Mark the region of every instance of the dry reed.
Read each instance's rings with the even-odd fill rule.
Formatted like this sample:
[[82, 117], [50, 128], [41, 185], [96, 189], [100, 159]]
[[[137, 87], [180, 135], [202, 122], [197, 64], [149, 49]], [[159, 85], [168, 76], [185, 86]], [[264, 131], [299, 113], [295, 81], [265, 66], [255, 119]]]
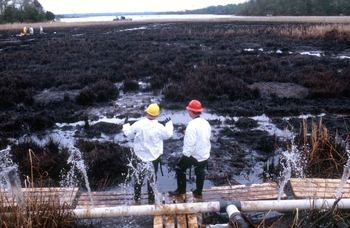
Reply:
[[323, 122], [322, 117], [318, 123], [312, 121], [310, 129], [310, 134], [308, 131], [309, 127], [306, 120], [303, 121], [300, 136], [301, 144], [304, 153], [304, 157], [307, 158], [307, 164], [306, 171], [308, 175], [313, 177], [332, 178], [338, 178], [342, 176], [343, 168], [347, 160], [345, 148], [337, 143], [335, 137], [332, 137]]
[[[31, 188], [22, 188], [23, 199], [20, 203], [12, 191], [7, 191], [3, 189], [0, 189], [0, 221], [1, 227], [18, 227], [29, 228], [42, 227], [46, 228], [57, 227], [73, 227], [74, 223], [74, 219], [70, 210], [72, 205], [62, 200], [62, 193], [51, 187], [45, 188], [41, 186], [37, 189], [33, 178], [33, 164], [31, 163], [31, 177], [27, 176], [25, 181], [25, 185]], [[33, 151], [29, 150], [30, 162], [32, 160], [32, 156], [35, 156]]]

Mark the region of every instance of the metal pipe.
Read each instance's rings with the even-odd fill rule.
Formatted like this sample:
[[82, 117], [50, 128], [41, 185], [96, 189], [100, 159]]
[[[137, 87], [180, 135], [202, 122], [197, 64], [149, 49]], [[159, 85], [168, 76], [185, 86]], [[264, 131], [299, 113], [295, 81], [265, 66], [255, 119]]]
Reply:
[[187, 203], [173, 204], [147, 205], [134, 205], [130, 206], [126, 205], [113, 207], [91, 208], [81, 209], [74, 209], [73, 213], [76, 218], [84, 219], [91, 218], [108, 218], [122, 216], [135, 216], [152, 215], [175, 214], [188, 214], [210, 212], [220, 212], [220, 202], [214, 202]]
[[[282, 211], [292, 211], [297, 208], [301, 210], [312, 209], [330, 209], [334, 203], [338, 199], [299, 199], [295, 200], [272, 200], [250, 201], [241, 201], [239, 207], [241, 211], [249, 212], [252, 211], [267, 211], [271, 210]], [[339, 209], [350, 209], [350, 199], [342, 199], [338, 202], [337, 207]]]

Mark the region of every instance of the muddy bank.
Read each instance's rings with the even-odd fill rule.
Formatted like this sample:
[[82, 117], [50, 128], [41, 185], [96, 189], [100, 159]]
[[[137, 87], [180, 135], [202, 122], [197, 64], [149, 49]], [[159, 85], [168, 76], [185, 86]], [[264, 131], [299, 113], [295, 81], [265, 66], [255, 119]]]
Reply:
[[[24, 132], [41, 130], [51, 127], [54, 122], [63, 122], [70, 119], [76, 120], [88, 106], [115, 99], [118, 95], [120, 89], [127, 91], [148, 89], [154, 91], [161, 91], [165, 98], [165, 105], [171, 107], [174, 101], [184, 103], [194, 97], [205, 101], [214, 108], [233, 115], [255, 115], [267, 112], [275, 115], [296, 114], [302, 112], [312, 112], [349, 113], [349, 64], [350, 52], [348, 48], [349, 39], [337, 39], [337, 33], [315, 39], [298, 39], [274, 34], [274, 31], [300, 29], [301, 25], [308, 29], [308, 25], [289, 24], [247, 23], [156, 23], [139, 25], [125, 24], [63, 28], [47, 28], [47, 34], [21, 37], [17, 37], [15, 32], [1, 32], [0, 47], [0, 106], [2, 110], [0, 118], [0, 133], [5, 136], [15, 136]], [[296, 86], [302, 90], [301, 94], [294, 95]], [[150, 86], [146, 87], [133, 83], [140, 81]], [[284, 90], [284, 95], [280, 96], [278, 91]], [[283, 83], [284, 87], [272, 87]], [[263, 82], [266, 86], [255, 86]]]

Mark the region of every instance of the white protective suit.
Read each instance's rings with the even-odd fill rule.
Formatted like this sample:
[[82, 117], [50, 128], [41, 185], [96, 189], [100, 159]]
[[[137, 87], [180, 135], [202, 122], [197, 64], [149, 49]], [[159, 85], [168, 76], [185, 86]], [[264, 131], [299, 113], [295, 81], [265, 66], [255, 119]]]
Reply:
[[189, 122], [185, 132], [184, 141], [183, 151], [183, 155], [188, 157], [192, 156], [199, 162], [206, 160], [210, 157], [211, 143], [210, 144], [211, 131], [211, 127], [207, 120], [202, 118], [198, 117], [193, 119]]
[[130, 140], [134, 139], [133, 144], [133, 148], [135, 153], [138, 158], [145, 162], [153, 161], [163, 154], [163, 140], [169, 139], [173, 134], [173, 125], [172, 121], [168, 121], [165, 126], [161, 124], [156, 120], [151, 120], [145, 117], [139, 120], [130, 126], [130, 124], [124, 124], [122, 129], [125, 135]]

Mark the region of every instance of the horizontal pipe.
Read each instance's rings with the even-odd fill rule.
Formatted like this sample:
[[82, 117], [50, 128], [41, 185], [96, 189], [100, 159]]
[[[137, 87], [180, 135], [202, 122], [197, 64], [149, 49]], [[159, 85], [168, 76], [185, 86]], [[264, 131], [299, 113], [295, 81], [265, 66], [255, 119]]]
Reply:
[[[292, 211], [297, 208], [301, 210], [314, 209], [330, 209], [334, 203], [338, 199], [298, 199], [296, 200], [271, 200], [249, 201], [240, 201], [240, 210], [245, 212], [258, 211], [267, 211], [271, 210], [280, 211]], [[350, 199], [342, 199], [338, 202], [337, 207], [339, 209], [350, 209]]]
[[134, 205], [130, 206], [126, 205], [113, 207], [91, 208], [81, 209], [74, 209], [73, 213], [76, 218], [84, 219], [93, 218], [108, 218], [122, 216], [137, 216], [152, 215], [175, 214], [190, 214], [194, 213], [215, 212], [220, 212], [220, 202], [213, 202], [188, 203], [172, 204], [148, 205]]

